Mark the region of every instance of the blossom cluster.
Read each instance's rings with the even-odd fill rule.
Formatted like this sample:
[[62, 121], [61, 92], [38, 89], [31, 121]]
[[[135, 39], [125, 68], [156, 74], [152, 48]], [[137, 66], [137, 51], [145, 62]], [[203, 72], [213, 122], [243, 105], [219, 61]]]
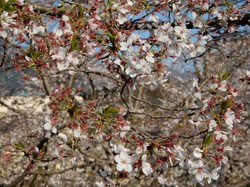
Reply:
[[[204, 141], [188, 149], [178, 144], [179, 138], [187, 138], [179, 132], [163, 137], [153, 137], [136, 129], [132, 121], [133, 113], [131, 104], [127, 104], [127, 99], [123, 97], [127, 90], [129, 95], [141, 85], [145, 86], [153, 90], [166, 83], [170, 74], [167, 64], [183, 63], [199, 57], [206, 53], [210, 43], [214, 36], [220, 35], [223, 28], [229, 32], [235, 31], [238, 27], [226, 23], [246, 14], [243, 7], [227, 6], [223, 8], [215, 3], [204, 1], [182, 1], [156, 0], [148, 2], [141, 0], [102, 1], [96, 0], [87, 5], [70, 2], [62, 3], [62, 7], [55, 7], [45, 13], [38, 12], [31, 4], [20, 1], [14, 2], [10, 1], [4, 2], [0, 18], [0, 36], [4, 43], [9, 43], [15, 50], [11, 57], [17, 70], [30, 69], [36, 73], [30, 74], [44, 81], [45, 89], [50, 97], [49, 107], [51, 111], [50, 119], [46, 118], [43, 128], [45, 140], [49, 142], [53, 142], [55, 158], [71, 157], [71, 163], [76, 164], [77, 160], [83, 160], [80, 142], [107, 142], [109, 147], [115, 168], [114, 172], [119, 176], [130, 179], [144, 175], [150, 177], [157, 171], [165, 172], [169, 168], [180, 167], [187, 170], [194, 183], [207, 184], [219, 178], [219, 173], [223, 165], [228, 162], [227, 152], [232, 151], [230, 144], [236, 140], [237, 126], [240, 122], [244, 106], [236, 100], [238, 90], [230, 84], [228, 74], [223, 72], [217, 76], [212, 76], [205, 90], [195, 79], [193, 84], [194, 96], [200, 105], [193, 114], [188, 115], [190, 125], [195, 133], [188, 138], [200, 137]], [[74, 97], [80, 92], [74, 88], [74, 80], [81, 73], [85, 73], [93, 92], [97, 91], [89, 74], [94, 74], [100, 77], [105, 76], [116, 83], [114, 90], [103, 87], [104, 96], [93, 101], [86, 101], [79, 103]], [[35, 160], [43, 150], [42, 144], [29, 149], [18, 143], [5, 151], [6, 158], [13, 158], [18, 161], [25, 157]], [[117, 90], [124, 107], [114, 104], [115, 106], [108, 105], [102, 101]], [[67, 86], [54, 85], [46, 89], [51, 81], [46, 79], [56, 79], [60, 76], [71, 78], [67, 81]], [[214, 25], [206, 17], [213, 18], [220, 25]], [[104, 176], [108, 184], [115, 182]], [[144, 100], [136, 99], [145, 104], [151, 104]], [[249, 76], [242, 81], [249, 80]]]

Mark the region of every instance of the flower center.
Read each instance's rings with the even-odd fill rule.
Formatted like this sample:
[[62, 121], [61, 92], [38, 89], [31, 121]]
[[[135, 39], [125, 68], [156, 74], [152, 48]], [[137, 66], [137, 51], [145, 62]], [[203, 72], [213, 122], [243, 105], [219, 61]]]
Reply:
[[120, 161], [124, 164], [128, 163], [125, 161], [127, 160], [125, 160]]

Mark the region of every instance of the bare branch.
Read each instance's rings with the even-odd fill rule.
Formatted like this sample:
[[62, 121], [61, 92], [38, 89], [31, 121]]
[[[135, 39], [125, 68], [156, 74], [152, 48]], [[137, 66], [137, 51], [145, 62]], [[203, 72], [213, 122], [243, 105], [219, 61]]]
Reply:
[[153, 119], [180, 119], [185, 118], [189, 116], [195, 115], [195, 113], [190, 113], [184, 116], [174, 116], [176, 117], [172, 116], [153, 116], [149, 114], [141, 112], [128, 111], [128, 114], [137, 115], [143, 115]]
[[11, 106], [10, 106], [4, 102], [0, 100], [0, 105], [2, 105], [9, 109], [10, 110], [25, 117], [28, 117], [27, 114], [22, 111], [15, 108]]
[[156, 107], [162, 110], [174, 112], [173, 111], [179, 112], [193, 110], [197, 110], [201, 109], [201, 107], [193, 108], [180, 109], [172, 108], [173, 109], [163, 107], [159, 105], [154, 104], [142, 99], [138, 98], [133, 95], [132, 96], [133, 99], [141, 102], [151, 106]]
[[46, 94], [50, 96], [52, 93], [49, 83], [48, 77], [47, 77], [42, 74], [43, 75], [41, 75], [44, 88], [46, 92]]

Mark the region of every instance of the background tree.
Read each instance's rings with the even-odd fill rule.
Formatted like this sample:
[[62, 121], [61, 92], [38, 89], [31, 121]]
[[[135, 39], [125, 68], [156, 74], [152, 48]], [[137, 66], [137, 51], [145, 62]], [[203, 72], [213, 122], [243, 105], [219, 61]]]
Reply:
[[[106, 1], [97, 0], [86, 2], [71, 2], [67, 1], [53, 2], [53, 6], [42, 5], [30, 2], [16, 1], [1, 1], [0, 34], [2, 38], [2, 58], [1, 67], [3, 72], [7, 73], [14, 67], [24, 80], [22, 84], [26, 94], [38, 93], [49, 98], [49, 106], [42, 111], [26, 112], [9, 104], [3, 98], [0, 104], [9, 108], [14, 113], [9, 116], [3, 116], [2, 121], [10, 124], [21, 123], [26, 124], [15, 129], [9, 128], [10, 132], [3, 137], [2, 159], [11, 161], [4, 166], [6, 172], [2, 171], [2, 181], [10, 186], [26, 184], [37, 186], [42, 184], [53, 185], [106, 185], [170, 185], [197, 184], [209, 185], [213, 182], [218, 185], [227, 185], [227, 181], [235, 183], [247, 176], [247, 167], [240, 166], [246, 173], [240, 173], [237, 164], [240, 158], [230, 156], [233, 148], [239, 152], [245, 149], [235, 143], [235, 136], [239, 133], [242, 137], [239, 142], [246, 141], [243, 136], [248, 133], [247, 120], [243, 121], [245, 106], [240, 102], [249, 98], [249, 64], [248, 33], [249, 21], [248, 4], [244, 1], [169, 1], [162, 0], [148, 1]], [[10, 172], [16, 173], [13, 178], [8, 179]], [[7, 91], [1, 95], [9, 95], [12, 93]], [[9, 143], [3, 143], [9, 138]], [[36, 104], [29, 106], [36, 108]]]

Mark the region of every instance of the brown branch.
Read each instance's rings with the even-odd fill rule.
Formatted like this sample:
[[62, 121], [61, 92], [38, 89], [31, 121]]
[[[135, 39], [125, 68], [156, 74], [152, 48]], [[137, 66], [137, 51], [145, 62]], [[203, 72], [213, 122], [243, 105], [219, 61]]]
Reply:
[[0, 100], [0, 105], [2, 105], [9, 109], [10, 110], [25, 117], [28, 117], [27, 114], [22, 112], [22, 111], [15, 108], [11, 106], [10, 106], [4, 102]]
[[[139, 22], [139, 21], [132, 24], [126, 24], [126, 25], [122, 27], [122, 29], [127, 30], [129, 30], [133, 28], [135, 30], [145, 30], [158, 29], [158, 27], [163, 25], [167, 22], [163, 21], [161, 21], [156, 25], [154, 25], [152, 21], [147, 21]], [[246, 14], [240, 19], [235, 20], [231, 20], [229, 19], [224, 21], [229, 25], [242, 26], [250, 26], [250, 13]], [[216, 18], [212, 20], [209, 20], [203, 24], [209, 27], [215, 27], [218, 29], [224, 28], [222, 27], [224, 26], [220, 23], [222, 22]], [[187, 22], [186, 24], [186, 28], [189, 29], [200, 29], [199, 27], [195, 27], [192, 22]], [[174, 27], [178, 25], [176, 23], [172, 23], [171, 26]]]
[[87, 165], [85, 162], [84, 164], [78, 165], [73, 166], [60, 171], [48, 172], [27, 172], [27, 174], [36, 175], [55, 175], [62, 174], [68, 171], [73, 170], [77, 168], [79, 168], [87, 166]]
[[185, 62], [189, 62], [188, 61], [192, 60], [203, 57], [208, 51], [207, 48], [203, 53], [197, 56], [190, 58], [185, 59], [184, 63]]
[[44, 76], [42, 72], [42, 76], [41, 74], [43, 84], [46, 94], [50, 96], [52, 93], [49, 82], [48, 77]]
[[73, 88], [75, 82], [79, 74], [78, 72], [73, 74], [70, 76], [70, 77], [68, 85], [69, 88]]
[[188, 139], [198, 136], [207, 132], [208, 132], [208, 129], [206, 129], [196, 134], [188, 136], [178, 136], [179, 138]]
[[14, 187], [18, 186], [18, 185], [22, 180], [23, 182], [23, 180], [26, 176], [27, 175], [29, 170], [30, 170], [30, 166], [31, 162], [26, 168], [24, 171], [16, 180], [9, 184], [5, 185], [3, 183], [3, 186], [10, 187]]
[[128, 111], [128, 114], [137, 115], [143, 115], [153, 119], [179, 119], [186, 118], [186, 117], [194, 115], [196, 113], [190, 113], [184, 116], [178, 116], [180, 117], [176, 116], [177, 117], [171, 116], [153, 116], [149, 114], [141, 112]]
[[192, 110], [197, 110], [201, 109], [201, 107], [195, 108], [191, 108], [181, 109], [171, 108], [173, 109], [163, 107], [156, 104], [151, 103], [145, 100], [141, 99], [138, 98], [133, 95], [132, 96], [133, 99], [141, 102], [154, 107], [158, 108], [162, 110], [169, 111], [174, 112], [172, 111], [180, 112]]
[[121, 98], [127, 109], [127, 115], [129, 112], [129, 108], [130, 108], [128, 104], [123, 95], [123, 93], [126, 87], [127, 83], [130, 83], [128, 82], [132, 79], [130, 78], [129, 77], [123, 85], [121, 89], [120, 94]]
[[[165, 24], [165, 21], [161, 21], [157, 24], [159, 25], [154, 25], [152, 21], [144, 21], [142, 22], [138, 21], [145, 17], [142, 16], [142, 17], [132, 21], [119, 26], [118, 25], [118, 29], [123, 30], [132, 30], [130, 29], [139, 30], [147, 30], [156, 29], [160, 26]], [[29, 3], [27, 4], [31, 4], [34, 6], [34, 10], [40, 13], [42, 13], [55, 16], [60, 17], [65, 13], [64, 11], [60, 12], [56, 12], [52, 11], [52, 7], [40, 4]], [[250, 13], [246, 13], [246, 14], [236, 20], [227, 19], [222, 21], [228, 24], [226, 25], [245, 26], [250, 26]], [[224, 25], [220, 22], [223, 22], [216, 17], [216, 18], [207, 21], [203, 24], [205, 25], [211, 28], [212, 27], [216, 27], [214, 28], [220, 29], [224, 27]], [[74, 4], [82, 7], [89, 11], [91, 10], [91, 6], [90, 8], [87, 4], [82, 4], [65, 0], [63, 0], [62, 3], [67, 4]], [[189, 29], [201, 29], [199, 28], [194, 26], [192, 22], [188, 22], [187, 24], [186, 22], [186, 28]], [[178, 25], [175, 23], [171, 24], [173, 27]], [[176, 1], [172, 1], [167, 4], [172, 4]], [[154, 5], [155, 8], [159, 5]]]
[[2, 62], [0, 63], [0, 67], [2, 67], [6, 61], [7, 54], [6, 56], [7, 52], [7, 48], [8, 50], [7, 44], [7, 40], [4, 40], [3, 44], [2, 45], [3, 49]]

